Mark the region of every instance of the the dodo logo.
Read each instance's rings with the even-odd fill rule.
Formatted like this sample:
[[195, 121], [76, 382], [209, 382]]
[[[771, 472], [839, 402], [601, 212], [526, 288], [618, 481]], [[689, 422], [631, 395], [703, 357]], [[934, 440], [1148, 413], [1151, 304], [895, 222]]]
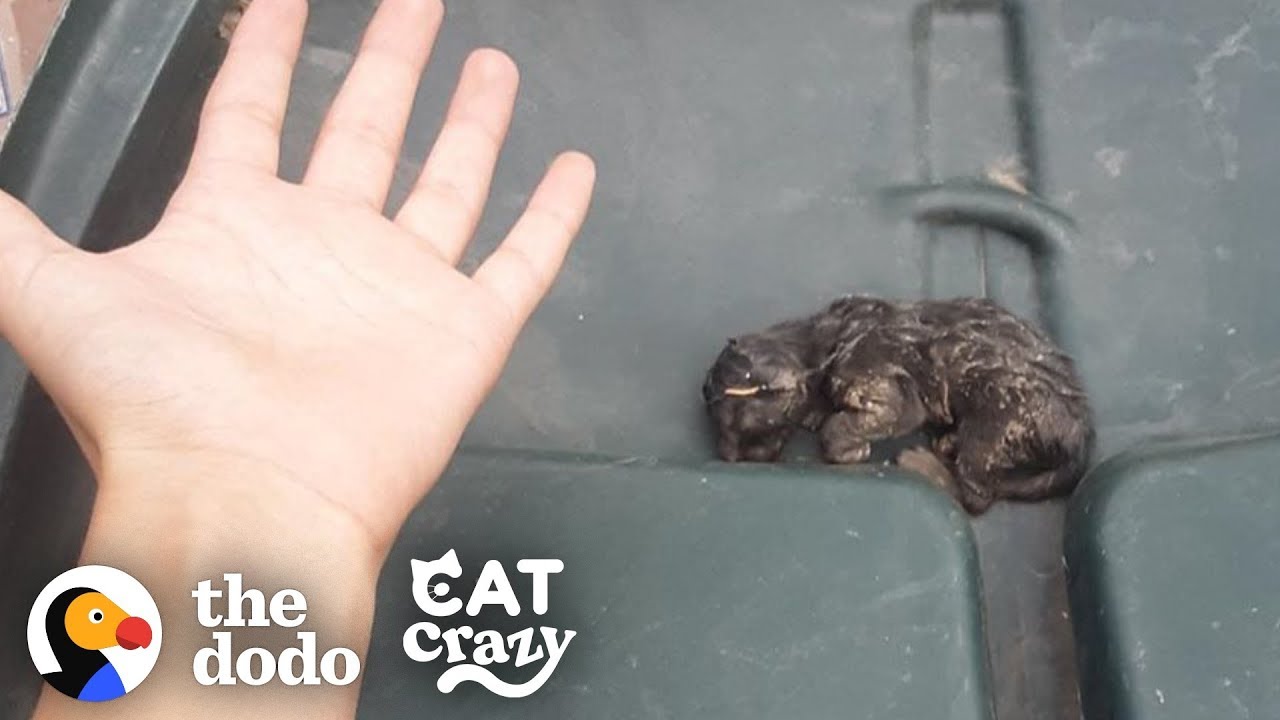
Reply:
[[84, 566], [67, 571], [50, 582], [37, 597], [30, 614], [27, 631], [30, 652], [36, 668], [50, 685], [64, 694], [83, 701], [106, 701], [120, 697], [136, 688], [150, 673], [157, 659], [161, 642], [161, 622], [155, 602], [139, 582], [124, 572], [106, 566]]

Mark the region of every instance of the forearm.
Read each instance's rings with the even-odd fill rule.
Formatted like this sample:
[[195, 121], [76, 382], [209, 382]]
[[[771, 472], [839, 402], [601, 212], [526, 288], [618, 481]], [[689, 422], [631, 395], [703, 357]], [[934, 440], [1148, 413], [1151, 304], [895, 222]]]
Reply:
[[[105, 705], [77, 702], [47, 688], [35, 715], [36, 719], [78, 717], [171, 718], [179, 707], [184, 717], [306, 719], [353, 718], [360, 680], [345, 686], [328, 685], [288, 687], [278, 680], [263, 685], [201, 686], [193, 675], [193, 660], [200, 649], [214, 646], [213, 632], [231, 632], [232, 662], [247, 647], [264, 647], [278, 657], [281, 649], [298, 646], [298, 631], [315, 632], [318, 656], [333, 647], [351, 648], [364, 663], [373, 616], [373, 595], [381, 557], [370, 545], [368, 533], [348, 514], [278, 474], [246, 464], [198, 462], [187, 470], [178, 462], [106, 467], [80, 563], [114, 566], [132, 575], [151, 591], [162, 617], [163, 639], [158, 662], [150, 677], [130, 695]], [[298, 628], [206, 628], [199, 623], [192, 592], [200, 581], [211, 580], [214, 587], [223, 587], [224, 573], [242, 573], [244, 586], [262, 590], [268, 603], [275, 592], [289, 587], [306, 596], [306, 621]], [[202, 488], [218, 488], [193, 493], [189, 487], [191, 471], [203, 474]], [[225, 598], [214, 605], [221, 613]]]

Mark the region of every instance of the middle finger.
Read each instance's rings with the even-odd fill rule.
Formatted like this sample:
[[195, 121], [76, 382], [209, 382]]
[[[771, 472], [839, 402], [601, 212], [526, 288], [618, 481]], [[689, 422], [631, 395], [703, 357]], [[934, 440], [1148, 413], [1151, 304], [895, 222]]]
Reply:
[[353, 65], [322, 126], [303, 183], [310, 186], [326, 188], [381, 211], [389, 190], [421, 74], [429, 55], [443, 16], [441, 0], [383, 0], [371, 21]]

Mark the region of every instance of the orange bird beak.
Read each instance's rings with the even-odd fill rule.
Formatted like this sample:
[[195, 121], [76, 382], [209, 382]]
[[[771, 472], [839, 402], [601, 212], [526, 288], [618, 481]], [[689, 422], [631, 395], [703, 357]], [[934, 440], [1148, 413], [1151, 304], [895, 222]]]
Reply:
[[148, 623], [140, 617], [128, 617], [121, 621], [116, 629], [116, 639], [119, 646], [127, 650], [148, 647], [152, 639], [152, 631]]

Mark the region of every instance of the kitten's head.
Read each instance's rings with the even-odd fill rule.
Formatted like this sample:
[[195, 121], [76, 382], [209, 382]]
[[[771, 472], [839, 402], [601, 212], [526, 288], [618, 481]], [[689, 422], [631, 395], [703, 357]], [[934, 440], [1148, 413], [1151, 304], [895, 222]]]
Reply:
[[770, 462], [779, 458], [786, 442], [797, 426], [814, 426], [817, 372], [808, 367], [792, 345], [766, 334], [758, 334], [731, 339], [708, 373], [703, 386], [703, 396], [718, 435], [718, 454], [726, 461]]

